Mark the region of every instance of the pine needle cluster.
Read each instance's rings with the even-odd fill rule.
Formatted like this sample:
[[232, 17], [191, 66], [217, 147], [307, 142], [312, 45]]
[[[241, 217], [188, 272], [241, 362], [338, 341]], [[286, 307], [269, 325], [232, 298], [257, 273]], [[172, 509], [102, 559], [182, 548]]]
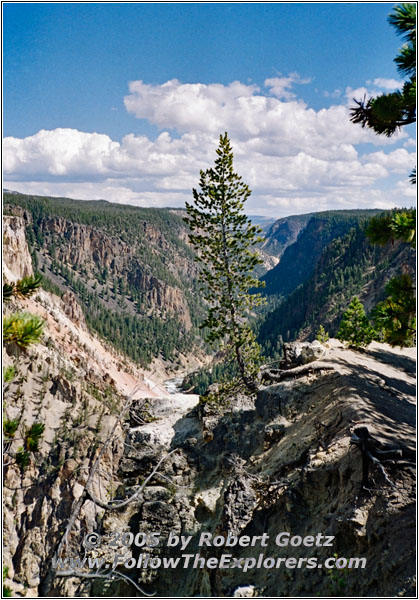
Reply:
[[5, 343], [14, 343], [21, 349], [26, 350], [30, 344], [39, 342], [43, 332], [45, 321], [40, 317], [27, 312], [21, 312], [19, 313], [14, 313], [4, 318], [3, 323], [3, 339]]
[[6, 283], [3, 284], [3, 297], [4, 301], [10, 301], [14, 297], [21, 299], [27, 298], [31, 296], [38, 290], [41, 285], [42, 280], [42, 276], [39, 274], [32, 276], [28, 276], [23, 278], [12, 284]]

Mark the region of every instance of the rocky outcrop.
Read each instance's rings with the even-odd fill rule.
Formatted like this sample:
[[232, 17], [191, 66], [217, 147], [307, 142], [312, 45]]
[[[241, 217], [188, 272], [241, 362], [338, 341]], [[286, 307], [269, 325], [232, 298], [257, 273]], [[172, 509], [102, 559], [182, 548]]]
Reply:
[[258, 504], [258, 500], [253, 479], [243, 472], [234, 477], [228, 486], [224, 494], [223, 503], [223, 522], [228, 532], [235, 536], [241, 533], [251, 521], [253, 513], [257, 508]]
[[6, 279], [10, 282], [14, 282], [22, 278], [33, 274], [32, 261], [27, 244], [25, 230], [25, 224], [23, 218], [18, 216], [3, 216], [3, 272]]
[[114, 239], [93, 227], [68, 220], [61, 217], [48, 217], [41, 221], [41, 232], [44, 234], [50, 234], [63, 242], [56, 246], [56, 258], [67, 264], [76, 265], [82, 265], [86, 268], [93, 268], [95, 264], [101, 268], [109, 268], [112, 264], [116, 267], [121, 264], [124, 258], [130, 254], [130, 250], [129, 246], [118, 239]]
[[299, 235], [305, 228], [312, 215], [310, 213], [305, 215], [292, 216], [279, 219], [269, 227], [266, 233], [266, 238], [262, 244], [262, 248], [266, 251], [280, 259], [287, 248], [296, 241]]
[[64, 312], [74, 324], [80, 327], [86, 328], [86, 325], [84, 315], [80, 305], [77, 301], [75, 294], [69, 290], [67, 290], [62, 297], [62, 301], [63, 307]]
[[[254, 404], [243, 399], [229, 411], [203, 405], [178, 415], [170, 447], [176, 450], [176, 462], [169, 458], [161, 473], [173, 483], [168, 495], [158, 486], [151, 486], [138, 514], [137, 528], [161, 527], [166, 541], [170, 522], [177, 533], [192, 537], [187, 552], [220, 559], [225, 552], [254, 566], [246, 572], [243, 568], [214, 570], [202, 568], [146, 570], [141, 576], [159, 596], [197, 596], [204, 590], [206, 596], [269, 597], [287, 596], [370, 595], [409, 595], [413, 593], [414, 554], [415, 418], [414, 395], [414, 351], [398, 352], [375, 342], [366, 353], [353, 352], [331, 339], [327, 361], [317, 359], [312, 364], [316, 370], [261, 389]], [[137, 428], [130, 434], [129, 446], [139, 450], [130, 472], [130, 485], [145, 474], [169, 446], [164, 413], [158, 410], [158, 421]], [[352, 433], [366, 426], [377, 444], [400, 448], [400, 460], [371, 466], [369, 489], [363, 489], [362, 452], [351, 444]], [[266, 544], [203, 547], [198, 544], [201, 532], [210, 532], [212, 536], [265, 536]], [[340, 557], [363, 557], [367, 568], [340, 570], [340, 583], [324, 562], [336, 554]], [[322, 567], [317, 569], [255, 566], [261, 554], [272, 561], [289, 558], [296, 564], [314, 557]], [[278, 545], [275, 540], [282, 531], [284, 539], [323, 535], [331, 539], [331, 546]], [[155, 555], [181, 557], [179, 548], [167, 548], [164, 541]], [[132, 449], [120, 463], [125, 470]]]
[[289, 367], [293, 367], [306, 364], [324, 358], [326, 354], [326, 348], [317, 341], [312, 342], [302, 342], [284, 343], [283, 347], [284, 355], [284, 363]]
[[130, 281], [135, 284], [138, 289], [145, 293], [147, 299], [150, 305], [158, 309], [170, 312], [179, 316], [181, 321], [185, 324], [186, 329], [189, 330], [192, 324], [188, 307], [184, 295], [180, 289], [164, 283], [154, 276], [147, 272], [139, 264], [136, 267], [132, 266], [132, 269], [127, 276]]

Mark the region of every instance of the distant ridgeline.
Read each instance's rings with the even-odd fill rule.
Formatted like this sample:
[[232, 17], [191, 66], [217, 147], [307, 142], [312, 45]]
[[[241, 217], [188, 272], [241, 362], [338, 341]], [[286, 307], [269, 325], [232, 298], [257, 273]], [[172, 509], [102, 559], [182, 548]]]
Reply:
[[279, 264], [265, 275], [266, 287], [264, 291], [267, 295], [282, 295], [282, 302], [261, 321], [258, 327], [258, 339], [266, 356], [276, 356], [283, 342], [298, 339], [314, 339], [319, 326], [323, 325], [330, 335], [335, 334], [344, 311], [354, 295], [358, 295], [368, 313], [385, 295], [385, 286], [391, 278], [404, 270], [414, 275], [415, 270], [415, 251], [407, 244], [398, 242], [383, 247], [369, 244], [364, 232], [366, 221], [379, 211], [337, 211], [314, 215], [300, 234], [297, 241], [286, 249]]
[[[267, 284], [263, 291], [267, 295], [275, 294], [285, 296], [292, 292], [295, 288], [310, 277], [325, 248], [335, 239], [347, 234], [351, 228], [358, 226], [381, 211], [375, 210], [343, 210], [341, 211], [330, 211], [296, 217], [292, 217], [287, 224], [298, 228], [298, 234], [294, 243], [287, 245], [277, 266], [269, 271], [262, 279]], [[272, 246], [271, 238], [268, 243]]]
[[69, 288], [77, 295], [89, 326], [134, 360], [146, 367], [155, 356], [172, 361], [178, 352], [189, 352], [203, 343], [198, 327], [203, 317], [204, 311], [196, 281], [197, 267], [193, 260], [194, 254], [186, 242], [188, 233], [180, 215], [166, 209], [142, 208], [99, 201], [84, 201], [26, 195], [6, 192], [4, 196], [5, 212], [25, 216], [27, 237], [35, 269], [43, 275], [43, 287], [61, 295]]

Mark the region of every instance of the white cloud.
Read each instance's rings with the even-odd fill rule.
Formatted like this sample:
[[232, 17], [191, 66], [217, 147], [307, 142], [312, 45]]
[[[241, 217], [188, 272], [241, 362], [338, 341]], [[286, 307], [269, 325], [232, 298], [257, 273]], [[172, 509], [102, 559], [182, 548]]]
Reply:
[[162, 128], [175, 128], [178, 132], [195, 131], [221, 131], [225, 113], [233, 106], [252, 96], [259, 88], [254, 85], [245, 85], [235, 81], [227, 86], [219, 84], [182, 84], [176, 78], [161, 85], [155, 85], [145, 84], [142, 80], [130, 82], [129, 87], [130, 94], [123, 99], [127, 110], [138, 118], [143, 118]]
[[[350, 124], [347, 107], [340, 105], [317, 111], [308, 108], [303, 102], [294, 99], [284, 102], [278, 98], [263, 94], [255, 84], [247, 85], [235, 82], [225, 86], [220, 84], [183, 84], [174, 78], [162, 85], [152, 85], [137, 81], [129, 83], [130, 94], [124, 98], [126, 109], [138, 118], [145, 119], [161, 128], [173, 129], [181, 133], [200, 133], [217, 135], [227, 130], [232, 137], [239, 140], [263, 138], [264, 142], [274, 141], [277, 151], [281, 156], [280, 145], [284, 146], [284, 152], [289, 152], [289, 143], [293, 144], [296, 150], [315, 146], [326, 147], [328, 142], [357, 143], [364, 141], [382, 145], [383, 140], [378, 140], [376, 134]], [[286, 78], [272, 78], [264, 81], [271, 93], [281, 95], [287, 93], [287, 84], [308, 82], [292, 74]], [[351, 90], [356, 94], [360, 90]]]
[[7, 136], [3, 143], [4, 161], [3, 165], [5, 174], [14, 173], [21, 173], [26, 177], [30, 175], [37, 175], [47, 173], [52, 176], [79, 175], [96, 173], [103, 175], [106, 171], [106, 160], [118, 146], [118, 142], [114, 142], [106, 135], [93, 133], [86, 133], [71, 129], [58, 129], [51, 131], [41, 130], [36, 134], [21, 140]]
[[345, 88], [345, 94], [347, 101], [348, 106], [354, 106], [354, 100], [367, 100], [372, 97], [380, 94], [379, 90], [368, 89], [363, 86], [357, 88], [353, 88], [349, 86]]
[[292, 87], [296, 84], [307, 84], [311, 82], [311, 78], [301, 78], [298, 73], [292, 73], [285, 77], [277, 77], [266, 79], [264, 83], [265, 87], [270, 89], [271, 94], [282, 100], [290, 100], [295, 98], [296, 94], [291, 91]]
[[391, 91], [394, 90], [402, 88], [403, 82], [394, 79], [380, 78], [375, 78], [373, 81], [373, 85], [374, 85], [380, 88]]
[[397, 182], [397, 190], [404, 196], [404, 200], [400, 204], [404, 206], [409, 205], [412, 203], [405, 199], [407, 198], [412, 199], [416, 199], [416, 186], [412, 185], [409, 180], [404, 179]]
[[[295, 74], [267, 79], [265, 85], [268, 91], [264, 92], [254, 84], [184, 84], [175, 79], [158, 86], [136, 81], [129, 84], [129, 95], [125, 97], [125, 107], [137, 118], [146, 119], [163, 130], [155, 141], [143, 135], [128, 134], [119, 142], [104, 134], [83, 132], [73, 129], [42, 130], [24, 139], [5, 137], [3, 148], [5, 187], [33, 193], [96, 199], [100, 198], [146, 206], [178, 206], [190, 199], [192, 187], [198, 184], [200, 170], [213, 165], [219, 134], [228, 130], [233, 146], [236, 169], [253, 190], [248, 207], [253, 213], [306, 212], [331, 208], [349, 208], [353, 206], [376, 206], [380, 201], [383, 205], [391, 201], [381, 192], [371, 192], [378, 186], [382, 188], [389, 174], [393, 174], [390, 187], [400, 193], [394, 180], [394, 173], [404, 176], [414, 161], [414, 154], [401, 147], [387, 153], [382, 149], [408, 135], [404, 132], [393, 138], [381, 137], [350, 122], [348, 105], [339, 104], [316, 111], [294, 97], [292, 86], [309, 82]], [[357, 97], [370, 93], [366, 88], [347, 89], [345, 95]], [[364, 149], [360, 152], [358, 145], [367, 143], [376, 145], [376, 152]]]
[[416, 162], [416, 153], [410, 153], [402, 147], [398, 149], [386, 154], [382, 151], [369, 154], [365, 157], [365, 161], [372, 164], [379, 165], [395, 173], [406, 173], [411, 171]]

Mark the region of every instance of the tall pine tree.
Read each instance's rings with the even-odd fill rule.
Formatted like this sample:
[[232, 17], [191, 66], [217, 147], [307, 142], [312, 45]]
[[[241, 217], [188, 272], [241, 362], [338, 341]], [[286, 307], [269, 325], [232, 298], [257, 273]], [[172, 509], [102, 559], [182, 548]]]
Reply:
[[250, 294], [249, 289], [264, 286], [252, 273], [253, 269], [262, 262], [258, 254], [253, 248], [262, 238], [258, 237], [262, 230], [251, 223], [250, 219], [243, 213], [244, 203], [252, 192], [233, 169], [233, 153], [227, 133], [220, 136], [215, 167], [200, 172], [200, 191], [193, 189], [194, 205], [186, 203], [188, 217], [184, 219], [191, 229], [190, 242], [197, 251], [197, 259], [202, 265], [200, 279], [209, 307], [207, 316], [201, 327], [209, 328], [208, 341], [214, 344], [219, 343], [228, 356], [232, 357], [237, 365], [241, 382], [248, 391], [253, 392], [257, 389], [256, 380], [259, 366], [260, 348], [248, 323], [247, 318], [251, 309], [263, 302], [260, 294]]

